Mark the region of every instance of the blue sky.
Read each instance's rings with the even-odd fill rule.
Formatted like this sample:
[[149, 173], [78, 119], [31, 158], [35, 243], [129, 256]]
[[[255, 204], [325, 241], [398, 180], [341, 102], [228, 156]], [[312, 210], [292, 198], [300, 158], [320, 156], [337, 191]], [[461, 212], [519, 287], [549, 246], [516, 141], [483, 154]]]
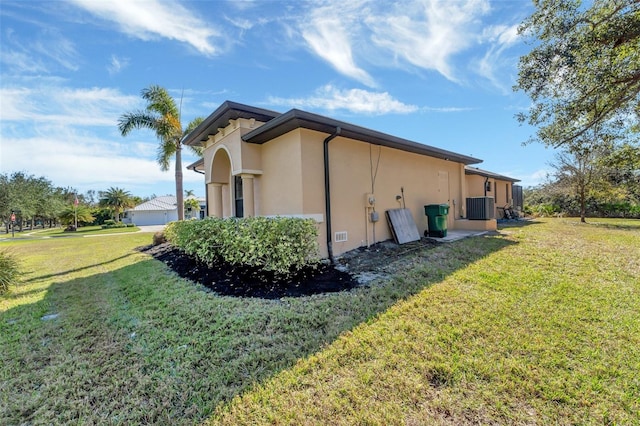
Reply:
[[[156, 162], [157, 141], [151, 132], [135, 131], [124, 139], [117, 130], [117, 118], [124, 112], [144, 108], [139, 91], [153, 83], [166, 87], [176, 99], [182, 98], [182, 115], [184, 124], [198, 116], [206, 117], [226, 99], [283, 112], [295, 107], [484, 160], [479, 167], [522, 180], [523, 187], [543, 182], [554, 152], [537, 144], [522, 146], [535, 129], [519, 124], [513, 115], [529, 107], [529, 98], [511, 89], [517, 78], [517, 60], [531, 47], [517, 36], [517, 25], [534, 10], [529, 2], [516, 0], [424, 1], [220, 1], [119, 0], [21, 1], [0, 1], [0, 173], [23, 171], [50, 179], [56, 186], [73, 187], [81, 192], [120, 187], [140, 196], [174, 194], [174, 171], [161, 172]], [[204, 196], [203, 176], [186, 170], [184, 187]], [[188, 164], [196, 159], [188, 154], [183, 163]]]

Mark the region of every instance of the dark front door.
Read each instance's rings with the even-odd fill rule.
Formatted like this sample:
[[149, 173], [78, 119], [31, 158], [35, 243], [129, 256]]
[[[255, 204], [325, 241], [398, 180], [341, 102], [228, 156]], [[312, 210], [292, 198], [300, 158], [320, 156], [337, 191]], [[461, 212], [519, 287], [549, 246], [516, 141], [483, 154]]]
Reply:
[[243, 217], [243, 195], [242, 178], [239, 176], [234, 176], [234, 187], [235, 209], [235, 216], [240, 218]]

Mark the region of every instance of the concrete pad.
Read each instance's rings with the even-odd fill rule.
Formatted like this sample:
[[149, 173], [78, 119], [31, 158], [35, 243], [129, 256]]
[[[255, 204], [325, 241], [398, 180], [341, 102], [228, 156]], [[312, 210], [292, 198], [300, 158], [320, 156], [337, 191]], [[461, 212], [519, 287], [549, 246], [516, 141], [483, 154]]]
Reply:
[[437, 242], [446, 243], [460, 240], [466, 238], [470, 237], [483, 235], [488, 233], [488, 231], [461, 230], [447, 230], [447, 236], [442, 238], [432, 237], [426, 237], [428, 240]]
[[153, 233], [157, 232], [162, 231], [165, 229], [166, 225], [148, 225], [144, 226], [137, 226], [140, 230], [140, 232], [153, 232]]

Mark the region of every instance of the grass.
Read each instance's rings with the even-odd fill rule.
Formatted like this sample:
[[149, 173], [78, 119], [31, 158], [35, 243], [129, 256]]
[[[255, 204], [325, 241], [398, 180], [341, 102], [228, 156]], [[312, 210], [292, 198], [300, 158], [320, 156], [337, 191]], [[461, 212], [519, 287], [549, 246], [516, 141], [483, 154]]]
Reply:
[[114, 228], [104, 229], [100, 226], [85, 226], [79, 228], [74, 232], [64, 232], [64, 228], [56, 228], [37, 230], [33, 232], [33, 236], [44, 237], [42, 236], [55, 237], [59, 237], [78, 236], [111, 234], [137, 232], [141, 230], [137, 227], [132, 227]]
[[141, 229], [137, 227], [102, 229], [101, 226], [87, 226], [78, 228], [78, 230], [74, 232], [65, 232], [63, 227], [38, 229], [12, 233], [0, 233], [0, 242], [4, 239], [16, 241], [21, 240], [39, 238], [60, 238], [84, 236], [89, 236], [126, 233], [138, 232]]
[[606, 226], [554, 218], [525, 226], [506, 226], [500, 235], [473, 238], [412, 254], [405, 269], [389, 281], [349, 292], [275, 301], [218, 297], [175, 276], [160, 263], [132, 249], [150, 242], [150, 233], [123, 234], [104, 238], [67, 238], [4, 243], [19, 255], [27, 272], [21, 285], [0, 300], [0, 423], [195, 424], [205, 419], [212, 424], [640, 424], [640, 363], [640, 234], [635, 220], [610, 223]]

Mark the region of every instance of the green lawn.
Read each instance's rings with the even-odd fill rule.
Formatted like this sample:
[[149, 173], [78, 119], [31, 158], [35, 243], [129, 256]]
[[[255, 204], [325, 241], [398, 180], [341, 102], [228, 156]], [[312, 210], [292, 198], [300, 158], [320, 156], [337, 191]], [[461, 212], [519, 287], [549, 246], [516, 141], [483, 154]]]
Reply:
[[44, 238], [58, 238], [79, 237], [99, 235], [106, 235], [137, 232], [141, 229], [137, 227], [102, 229], [101, 226], [87, 226], [78, 228], [78, 230], [74, 232], [65, 232], [63, 227], [48, 228], [31, 230], [26, 230], [22, 232], [8, 233], [0, 232], [0, 242], [4, 239], [13, 241], [39, 239]]
[[[78, 228], [76, 232], [65, 232], [63, 227], [37, 229], [30, 231], [25, 231], [21, 233], [15, 233], [15, 238], [51, 237], [64, 237], [81, 236], [96, 235], [111, 234], [136, 232], [140, 230], [138, 227], [114, 228], [108, 229], [104, 229], [100, 226], [86, 226]], [[0, 237], [9, 238], [13, 238], [11, 233], [8, 234], [0, 235]]]
[[[498, 235], [478, 237], [414, 253], [394, 279], [349, 292], [274, 301], [220, 297], [176, 277], [160, 263], [132, 249], [150, 243], [151, 233], [126, 234], [99, 238], [67, 238], [1, 243], [19, 255], [26, 269], [25, 282], [0, 301], [0, 424], [42, 423], [107, 424], [157, 423], [162, 424], [197, 424], [205, 419], [214, 424], [640, 424], [640, 221], [591, 220], [587, 225], [568, 219], [551, 219], [520, 226], [506, 226]], [[47, 314], [58, 314], [53, 319], [41, 320]]]

